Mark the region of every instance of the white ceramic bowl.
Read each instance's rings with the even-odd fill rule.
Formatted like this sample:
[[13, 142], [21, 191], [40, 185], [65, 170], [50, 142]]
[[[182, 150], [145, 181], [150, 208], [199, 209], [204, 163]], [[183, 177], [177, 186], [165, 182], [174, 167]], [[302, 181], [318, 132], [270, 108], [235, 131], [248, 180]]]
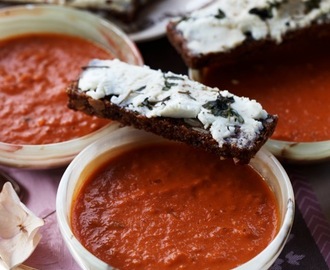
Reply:
[[[88, 177], [95, 170], [95, 166], [99, 166], [108, 160], [122, 150], [138, 144], [146, 144], [166, 140], [158, 136], [128, 127], [125, 127], [114, 131], [106, 137], [100, 139], [82, 151], [69, 165], [62, 178], [57, 192], [56, 205], [57, 217], [60, 230], [65, 241], [70, 251], [77, 262], [83, 269], [96, 269], [100, 270], [112, 268], [97, 258], [85, 249], [75, 237], [72, 232], [70, 226], [70, 217], [71, 205], [74, 194]], [[280, 216], [280, 230], [273, 240], [259, 255], [237, 268], [241, 270], [246, 269], [268, 269], [277, 258], [284, 246], [288, 237], [293, 223], [294, 213], [294, 196], [291, 183], [284, 169], [274, 156], [265, 149], [261, 149], [251, 161], [251, 166], [262, 175], [274, 193], [279, 206]]]
[[[282, 162], [293, 163], [311, 163], [323, 161], [330, 160], [330, 140], [317, 142], [294, 142], [277, 140], [273, 139], [270, 139], [266, 142], [265, 147]], [[188, 69], [189, 78], [201, 82], [201, 74], [199, 70]]]
[[[0, 9], [0, 40], [6, 38], [28, 33], [59, 33], [81, 37], [89, 40], [104, 47], [108, 50], [116, 57], [131, 64], [142, 65], [143, 61], [140, 54], [135, 45], [121, 30], [111, 23], [97, 16], [90, 13], [74, 9], [57, 6], [45, 5], [26, 5]], [[0, 164], [18, 167], [31, 168], [35, 169], [56, 167], [66, 165], [84, 148], [92, 142], [105, 135], [110, 131], [118, 127], [117, 123], [113, 122], [105, 127], [83, 137], [64, 142], [44, 145], [19, 145], [0, 142]]]
[[266, 144], [267, 149], [282, 161], [290, 163], [312, 163], [324, 161], [330, 159], [330, 140], [326, 141], [314, 142], [296, 142], [284, 141], [269, 139]]

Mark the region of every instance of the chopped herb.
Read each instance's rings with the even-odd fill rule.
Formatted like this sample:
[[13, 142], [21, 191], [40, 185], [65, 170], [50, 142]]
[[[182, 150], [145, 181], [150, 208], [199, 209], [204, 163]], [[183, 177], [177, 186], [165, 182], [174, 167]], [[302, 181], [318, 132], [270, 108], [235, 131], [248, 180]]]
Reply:
[[152, 110], [153, 106], [154, 105], [150, 102], [148, 97], [146, 98], [145, 98], [143, 102], [139, 105], [139, 107], [143, 107], [144, 106], [148, 108], [150, 110]]
[[248, 40], [253, 40], [254, 39], [252, 35], [251, 31], [245, 31], [244, 34]]
[[184, 78], [179, 76], [172, 75], [165, 77], [165, 75], [163, 76], [167, 79], [174, 80], [184, 80]]
[[284, 0], [280, 2], [268, 3], [269, 5], [268, 7], [260, 8], [256, 7], [249, 10], [249, 13], [255, 15], [259, 16], [261, 20], [265, 20], [270, 19], [274, 16], [273, 15], [272, 9], [275, 8], [277, 8], [276, 9], [280, 7], [280, 5], [284, 4], [288, 2], [287, 0]]
[[92, 69], [97, 68], [95, 69], [102, 68], [109, 68], [109, 66], [85, 66], [81, 68], [83, 69], [82, 70]]
[[235, 117], [235, 121], [236, 121], [241, 124], [245, 123], [244, 122], [244, 118], [235, 110], [231, 108], [228, 112], [228, 117]]
[[177, 21], [177, 24], [181, 23], [180, 22], [189, 20], [191, 18], [188, 16], [184, 15], [180, 18], [181, 19]]
[[273, 17], [272, 8], [272, 6], [268, 7], [262, 8], [253, 8], [249, 10], [249, 13], [255, 15], [259, 16], [261, 20], [266, 21], [264, 20], [271, 19]]
[[225, 13], [224, 13], [219, 7], [218, 12], [215, 16], [215, 18], [220, 19], [222, 19], [226, 17]]
[[164, 91], [169, 91], [172, 86], [176, 86], [179, 84], [175, 82], [171, 82], [168, 80], [184, 80], [184, 78], [177, 76], [172, 75], [170, 76], [166, 76], [165, 72], [164, 74], [163, 72], [164, 82], [164, 87], [161, 89]]
[[165, 102], [169, 100], [170, 100], [171, 97], [169, 96], [160, 101], [162, 105], [166, 105]]
[[162, 90], [165, 91], [171, 90], [169, 89], [173, 86], [175, 86], [178, 84], [176, 83], [171, 83], [166, 80], [164, 82], [164, 88], [163, 86]]
[[232, 108], [231, 109], [231, 104], [235, 102], [234, 98], [232, 97], [223, 97], [220, 93], [216, 100], [207, 102], [207, 103], [203, 105], [203, 107], [210, 110], [213, 115], [218, 116], [225, 117], [223, 118], [235, 117], [235, 121], [237, 121], [242, 124], [244, 123], [244, 120], [242, 116], [238, 114], [238, 112]]
[[150, 110], [152, 110], [155, 105], [160, 102], [161, 102], [162, 105], [166, 105], [165, 102], [169, 100], [170, 100], [171, 97], [169, 96], [159, 101], [157, 101], [151, 102], [148, 97], [144, 99], [144, 100], [139, 106], [139, 107], [143, 107], [144, 106], [148, 108]]
[[142, 86], [137, 89], [133, 91], [138, 92], [139, 92], [145, 89], [146, 87], [146, 85]]
[[306, 12], [310, 12], [311, 10], [316, 9], [320, 7], [321, 0], [309, 0], [305, 2], [306, 10]]
[[190, 98], [194, 100], [197, 100], [195, 98], [191, 96], [191, 92], [189, 91], [178, 91], [178, 93], [183, 94], [185, 94]]

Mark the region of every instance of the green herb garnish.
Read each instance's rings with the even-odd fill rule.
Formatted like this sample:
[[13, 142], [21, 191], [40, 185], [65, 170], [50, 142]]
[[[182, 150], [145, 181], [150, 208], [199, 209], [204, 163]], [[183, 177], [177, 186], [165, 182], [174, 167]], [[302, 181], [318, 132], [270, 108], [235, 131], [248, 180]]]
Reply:
[[162, 105], [166, 105], [165, 102], [169, 100], [170, 100], [171, 97], [169, 96], [160, 101]]
[[176, 86], [179, 84], [176, 82], [172, 82], [169, 80], [175, 81], [180, 80], [184, 80], [184, 78], [178, 76], [172, 75], [168, 76], [167, 77], [165, 73], [163, 73], [164, 81], [164, 85], [162, 89], [163, 91], [167, 91], [171, 89], [172, 86]]
[[180, 22], [189, 20], [190, 18], [191, 17], [185, 15], [181, 17], [177, 22], [178, 25]]
[[166, 105], [165, 102], [169, 100], [170, 100], [171, 97], [169, 96], [161, 100], [157, 101], [155, 101], [151, 102], [148, 97], [144, 99], [144, 100], [139, 106], [139, 107], [143, 107], [144, 106], [148, 108], [150, 110], [152, 110], [154, 106], [158, 103], [161, 103], [162, 105]]
[[139, 92], [145, 89], [146, 87], [146, 85], [142, 86], [137, 89], [133, 91], [138, 92]]
[[179, 76], [172, 75], [166, 76], [164, 73], [164, 78], [168, 79], [169, 80], [182, 80], [180, 81], [184, 80], [184, 78]]
[[215, 16], [215, 18], [220, 19], [222, 19], [226, 17], [225, 13], [224, 13], [219, 7], [218, 12]]
[[235, 110], [231, 107], [231, 104], [235, 102], [234, 97], [223, 97], [220, 93], [216, 100], [212, 101], [210, 101], [204, 104], [203, 107], [210, 110], [212, 114], [216, 116], [220, 116], [226, 118], [235, 117], [235, 121], [239, 122], [240, 124], [244, 124], [244, 120], [242, 116]]
[[139, 105], [137, 106], [141, 107], [145, 106], [146, 107], [150, 110], [152, 110], [154, 104], [151, 102], [150, 102], [148, 97], [146, 98], [145, 98], [143, 102]]
[[105, 68], [109, 68], [109, 66], [84, 66], [80, 69], [84, 70], [91, 69]]
[[265, 21], [265, 20], [273, 18], [273, 14], [272, 9], [275, 8], [279, 8], [280, 6], [281, 5], [288, 2], [287, 0], [283, 0], [282, 2], [268, 3], [269, 5], [268, 7], [260, 8], [256, 7], [249, 10], [249, 13], [255, 15], [259, 16], [261, 20]]
[[169, 89], [173, 86], [179, 85], [176, 83], [171, 83], [166, 80], [164, 82], [164, 87], [161, 89], [164, 91], [166, 91], [171, 90]]
[[188, 97], [194, 100], [197, 100], [195, 98], [191, 96], [191, 92], [189, 91], [178, 91], [178, 93], [187, 95]]
[[253, 8], [249, 10], [249, 13], [255, 15], [256, 15], [261, 18], [260, 19], [264, 21], [268, 19], [271, 19], [273, 16], [272, 10], [272, 6], [268, 7], [262, 8]]

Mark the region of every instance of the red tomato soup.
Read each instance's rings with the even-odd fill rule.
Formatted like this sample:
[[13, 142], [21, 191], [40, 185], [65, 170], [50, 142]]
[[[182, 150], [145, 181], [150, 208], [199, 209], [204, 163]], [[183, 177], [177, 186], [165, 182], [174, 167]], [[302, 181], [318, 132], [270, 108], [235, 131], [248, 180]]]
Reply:
[[66, 89], [71, 81], [76, 79], [81, 71], [80, 67], [84, 66], [93, 58], [112, 58], [111, 54], [104, 49], [84, 39], [60, 34], [30, 34], [23, 35], [0, 41], [0, 130], [0, 141], [15, 144], [45, 144], [65, 141], [86, 135], [106, 125], [109, 121], [93, 118], [82, 113], [73, 111], [67, 108], [67, 100]]
[[89, 251], [108, 264], [119, 269], [230, 269], [247, 261], [262, 251], [275, 236], [279, 227], [279, 212], [275, 197], [261, 176], [248, 165], [234, 165], [231, 160], [223, 161], [209, 153], [180, 144], [161, 143], [152, 145], [136, 147], [114, 157], [88, 177], [75, 196], [71, 212], [71, 226], [74, 234]]
[[223, 68], [214, 68], [204, 71], [202, 77], [202, 82], [211, 86], [216, 86], [222, 89], [227, 89], [238, 95], [245, 96], [256, 99], [270, 113], [278, 114], [279, 118], [278, 124], [272, 138], [275, 139], [296, 142], [309, 142], [330, 140], [330, 119], [329, 115], [330, 109], [330, 54], [329, 52], [330, 40], [318, 41], [310, 38], [309, 40], [298, 42], [295, 46], [284, 52], [274, 52], [267, 54], [261, 59], [255, 59]]

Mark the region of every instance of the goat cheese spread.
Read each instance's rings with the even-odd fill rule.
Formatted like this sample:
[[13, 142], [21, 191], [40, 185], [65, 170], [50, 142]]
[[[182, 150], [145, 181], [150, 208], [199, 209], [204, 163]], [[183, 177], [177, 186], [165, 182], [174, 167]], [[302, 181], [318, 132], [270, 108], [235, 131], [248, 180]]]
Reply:
[[330, 15], [330, 0], [230, 0], [216, 0], [214, 3], [203, 9], [193, 12], [189, 16], [181, 18], [178, 22], [176, 28], [182, 35], [186, 41], [188, 49], [194, 54], [206, 54], [212, 52], [225, 52], [241, 44], [248, 38], [253, 38], [254, 40], [271, 39], [279, 43], [287, 32], [306, 27], [314, 23], [319, 23], [325, 21], [329, 21]]
[[154, 70], [146, 66], [134, 66], [117, 60], [95, 60], [91, 61], [82, 73], [78, 83], [78, 88], [94, 99], [108, 98], [110, 102], [127, 110], [137, 112], [149, 118], [154, 117], [165, 117], [189, 119], [200, 123], [202, 128], [210, 132], [213, 138], [222, 146], [225, 141], [234, 143], [241, 147], [249, 147], [250, 143], [263, 128], [262, 119], [266, 119], [268, 115], [259, 103], [244, 97], [238, 97], [225, 90], [221, 91], [217, 88], [211, 88], [191, 80], [186, 75], [178, 75], [171, 72], [164, 73], [159, 70]]

